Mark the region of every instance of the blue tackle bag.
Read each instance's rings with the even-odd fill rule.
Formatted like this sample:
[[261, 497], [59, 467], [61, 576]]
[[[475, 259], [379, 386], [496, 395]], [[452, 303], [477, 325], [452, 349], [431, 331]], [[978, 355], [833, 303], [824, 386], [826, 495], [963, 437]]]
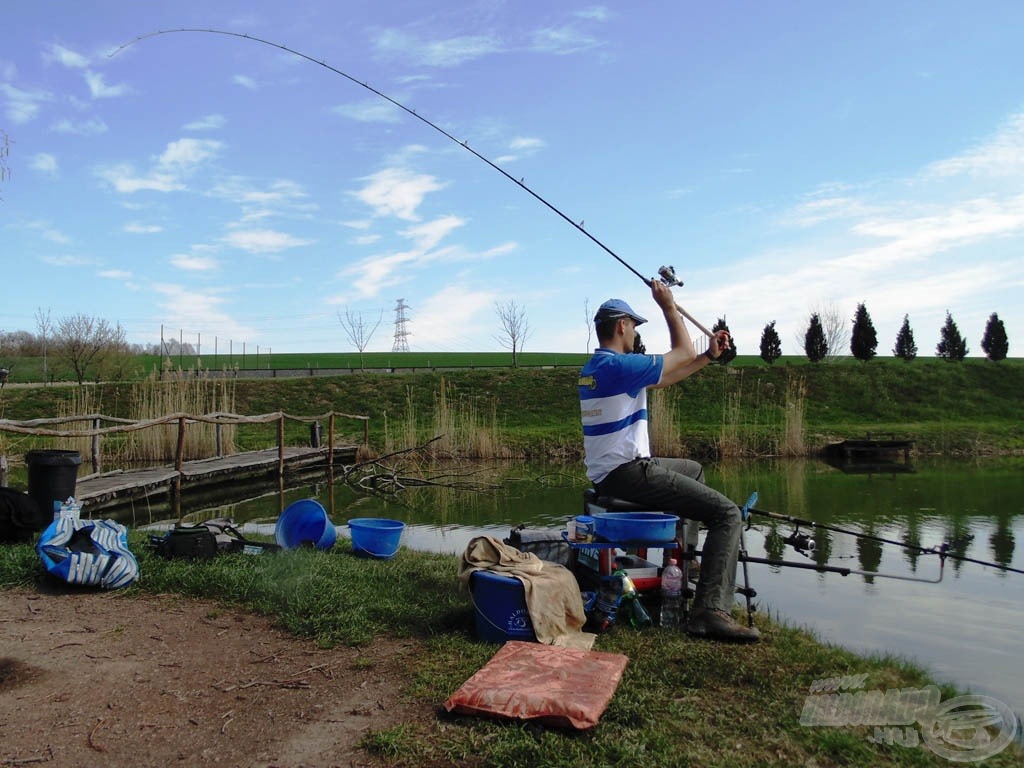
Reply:
[[139, 577], [138, 562], [127, 546], [127, 529], [121, 524], [108, 520], [85, 520], [61, 516], [47, 527], [40, 537], [36, 549], [48, 573], [71, 584], [94, 586], [113, 589], [128, 586]]

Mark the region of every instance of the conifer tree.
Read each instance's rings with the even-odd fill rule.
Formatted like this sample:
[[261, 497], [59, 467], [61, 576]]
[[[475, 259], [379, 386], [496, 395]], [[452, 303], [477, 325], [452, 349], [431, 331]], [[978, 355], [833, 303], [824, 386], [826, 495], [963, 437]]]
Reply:
[[873, 358], [876, 354], [877, 344], [877, 333], [864, 303], [859, 303], [856, 309], [851, 337], [851, 352], [856, 359], [866, 362]]
[[895, 346], [893, 352], [894, 356], [901, 358], [908, 362], [916, 358], [918, 349], [915, 342], [913, 332], [910, 326], [908, 316], [905, 314], [902, 326], [898, 333]]
[[775, 328], [775, 321], [773, 320], [764, 327], [760, 342], [760, 357], [771, 366], [781, 355], [781, 341]]
[[998, 362], [1006, 358], [1008, 351], [1008, 339], [1003, 321], [998, 317], [997, 313], [993, 313], [988, 320], [981, 345], [988, 359], [994, 362]]
[[805, 335], [804, 346], [806, 354], [811, 363], [816, 363], [821, 362], [826, 356], [828, 352], [828, 345], [820, 317], [817, 313], [813, 313], [810, 319], [809, 325]]
[[[717, 362], [722, 365], [726, 365], [734, 359], [737, 355], [735, 341], [730, 333], [730, 345], [729, 349], [723, 350]], [[712, 328], [713, 333], [722, 330], [729, 331], [725, 318], [719, 318]]]
[[941, 330], [940, 339], [936, 349], [937, 356], [948, 361], [961, 361], [965, 358], [968, 351], [967, 345], [949, 311], [947, 310], [946, 320]]

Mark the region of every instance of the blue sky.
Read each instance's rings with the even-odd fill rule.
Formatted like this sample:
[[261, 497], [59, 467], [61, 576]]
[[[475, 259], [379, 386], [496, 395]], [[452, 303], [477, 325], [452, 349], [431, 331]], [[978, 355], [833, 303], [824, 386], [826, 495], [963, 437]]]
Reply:
[[904, 315], [909, 315], [921, 356], [933, 356], [947, 309], [977, 356], [987, 317], [995, 311], [1005, 323], [1013, 357], [1024, 340], [1021, 288], [1024, 275], [1024, 4], [1017, 2], [501, 2], [139, 2], [35, 0], [6, 6], [0, 57], [0, 128], [9, 135], [9, 176], [0, 186], [0, 253], [5, 277], [0, 329], [34, 331], [39, 310], [57, 318], [81, 312], [121, 324], [132, 343], [182, 335], [208, 352], [246, 345], [279, 352], [352, 351], [338, 313], [381, 322], [367, 349], [393, 348], [397, 301], [405, 299], [409, 348], [424, 351], [500, 351], [496, 303], [521, 306], [531, 327], [525, 351], [585, 351], [593, 344], [586, 319], [606, 297], [620, 296], [656, 320], [641, 330], [650, 352], [667, 348], [667, 334], [643, 282], [578, 231], [464, 149], [357, 84], [280, 49], [226, 35], [181, 32], [148, 38], [110, 55], [124, 44], [159, 29], [217, 29], [260, 37], [322, 60], [417, 111], [525, 183], [646, 276], [671, 263], [685, 282], [676, 300], [707, 327], [724, 316], [742, 353], [756, 353], [764, 324], [775, 320], [786, 354], [797, 354], [811, 311], [837, 312], [849, 326], [858, 302], [865, 303], [879, 334], [879, 353], [889, 355]]

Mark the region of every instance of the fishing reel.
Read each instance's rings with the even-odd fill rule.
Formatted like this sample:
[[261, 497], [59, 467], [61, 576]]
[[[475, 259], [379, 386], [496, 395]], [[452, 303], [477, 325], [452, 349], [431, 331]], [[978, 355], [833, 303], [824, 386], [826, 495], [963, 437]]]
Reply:
[[798, 526], [790, 535], [784, 539], [784, 543], [789, 545], [802, 554], [807, 554], [814, 551], [816, 545], [814, 540], [807, 534], [800, 531]]
[[677, 277], [673, 265], [659, 267], [658, 273], [662, 283], [669, 287], [684, 286], [684, 282]]

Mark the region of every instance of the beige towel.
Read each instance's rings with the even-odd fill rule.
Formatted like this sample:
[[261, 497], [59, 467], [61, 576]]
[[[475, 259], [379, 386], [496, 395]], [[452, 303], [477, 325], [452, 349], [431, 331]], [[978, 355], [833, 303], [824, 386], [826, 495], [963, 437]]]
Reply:
[[488, 570], [518, 578], [523, 584], [526, 604], [537, 640], [544, 644], [589, 650], [593, 645], [597, 635], [581, 631], [586, 618], [578, 584], [573, 574], [562, 565], [541, 560], [534, 553], [524, 553], [490, 536], [481, 536], [470, 541], [460, 561], [459, 578], [463, 587], [468, 589], [471, 575], [476, 570]]

